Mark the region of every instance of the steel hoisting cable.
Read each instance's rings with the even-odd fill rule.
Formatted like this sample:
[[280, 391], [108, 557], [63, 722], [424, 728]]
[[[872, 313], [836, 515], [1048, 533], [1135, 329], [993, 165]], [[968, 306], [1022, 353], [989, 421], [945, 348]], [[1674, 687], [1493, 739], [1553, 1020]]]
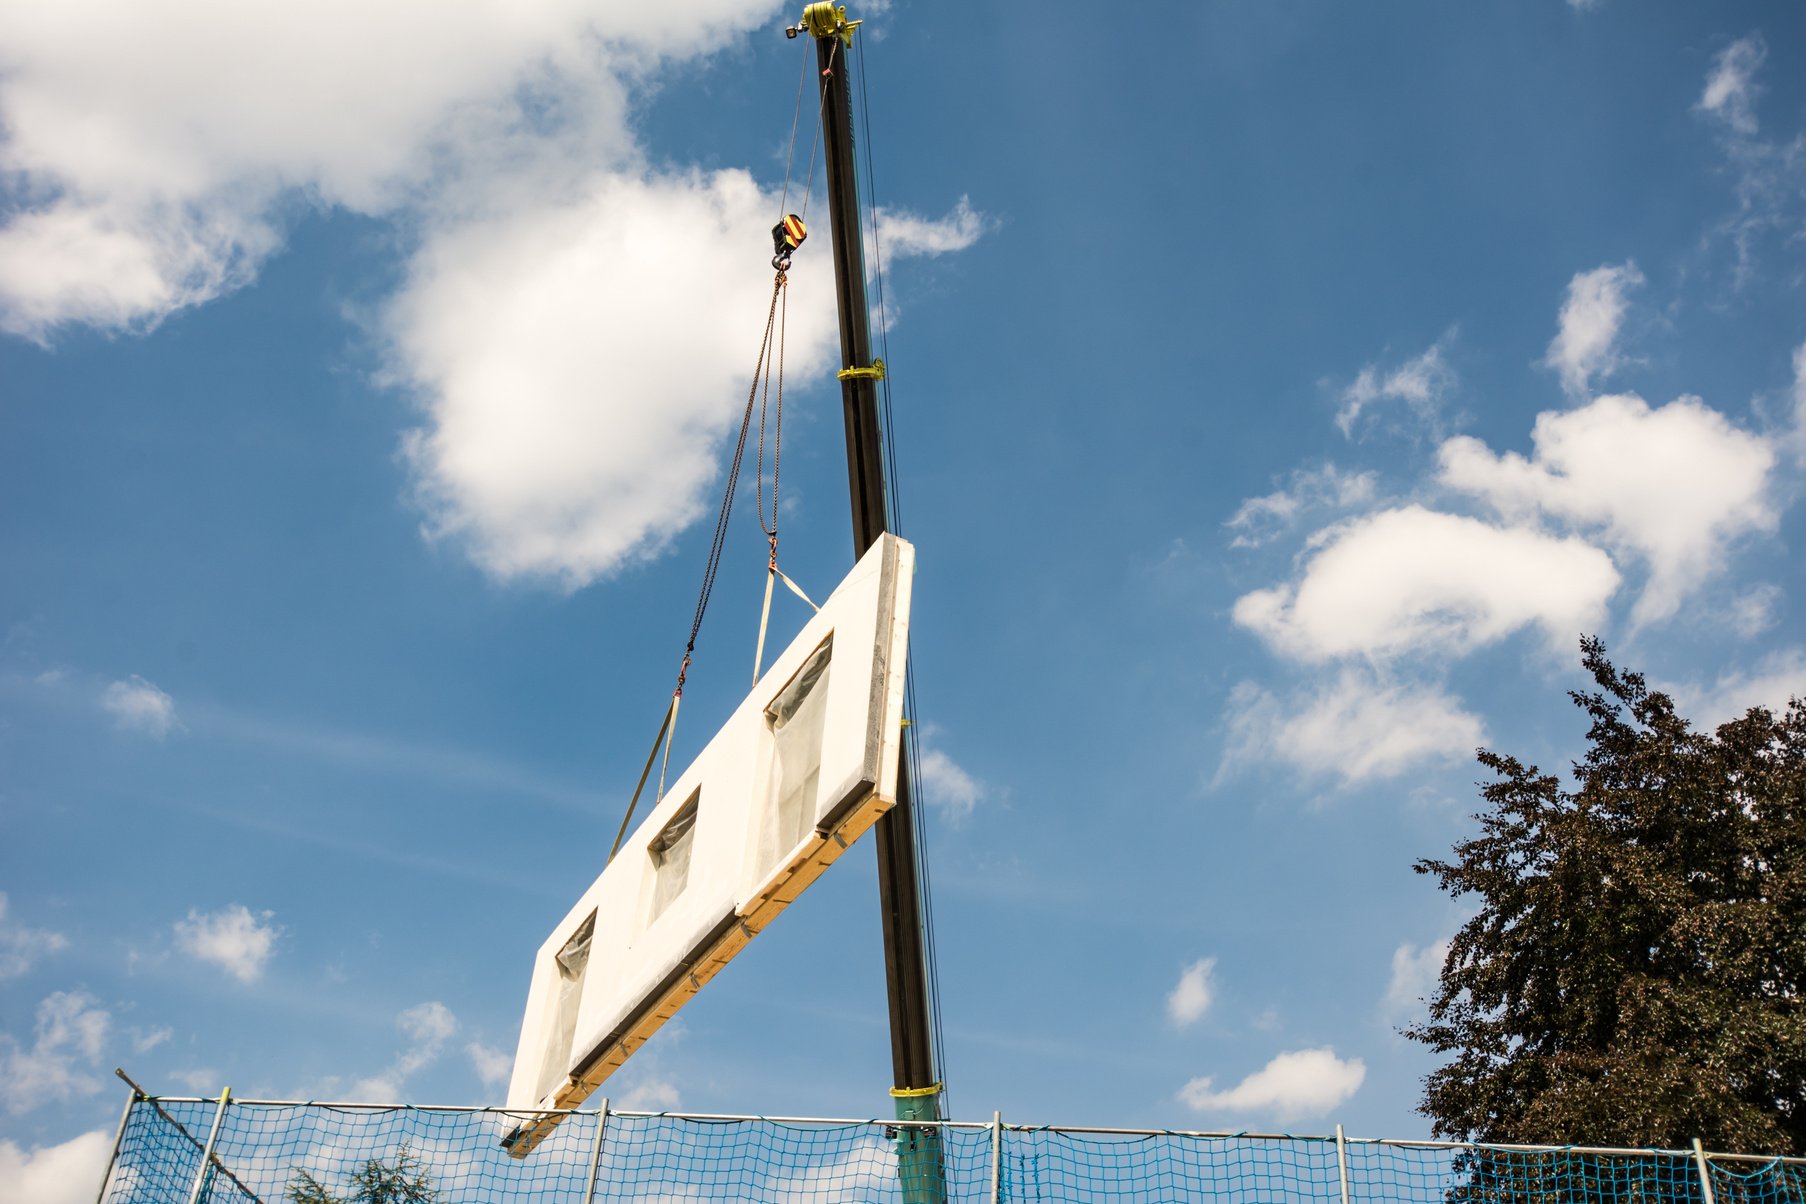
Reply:
[[[921, 902], [930, 1025], [933, 1039], [933, 1078], [941, 1085], [942, 1115], [950, 1114], [941, 1058], [946, 1048], [928, 847], [924, 808], [920, 803], [919, 786], [924, 781], [918, 739], [906, 741], [911, 783], [917, 789], [916, 805], [910, 809], [918, 893]], [[857, 39], [857, 69], [865, 156], [866, 213], [870, 217], [874, 276], [878, 299], [878, 336], [883, 363], [890, 365], [881, 232], [876, 213], [876, 192], [864, 38]], [[902, 534], [901, 477], [897, 470], [895, 431], [891, 402], [890, 375], [888, 371], [877, 381], [881, 399], [882, 425], [881, 435], [889, 480], [890, 530]], [[912, 655], [906, 662], [906, 709], [913, 725], [921, 723]]]
[[788, 278], [783, 268], [776, 270], [771, 300], [750, 388], [732, 457], [689, 636], [676, 690], [681, 690], [718, 572], [754, 407], [759, 395], [760, 376], [765, 372], [767, 356], [772, 349], [773, 334], [780, 301], [784, 294]]
[[[776, 406], [770, 406], [770, 357], [765, 362], [756, 466], [755, 493], [759, 509], [759, 523], [769, 542], [767, 577], [756, 645], [752, 680], [756, 685], [761, 673], [775, 580], [781, 579], [792, 592], [816, 612], [819, 608], [805, 592], [777, 566], [779, 489], [781, 465], [782, 414], [787, 315], [787, 293], [780, 306], [775, 359], [778, 379]], [[808, 47], [805, 46], [786, 165], [785, 181], [779, 208], [780, 221], [786, 214], [803, 99], [808, 76]], [[818, 106], [799, 221], [806, 217], [813, 190], [813, 175], [821, 134], [827, 95], [824, 91]], [[768, 525], [764, 516], [763, 471], [768, 413], [772, 420], [773, 433], [771, 517]], [[830, 52], [832, 57], [838, 54], [838, 46]]]
[[655, 803], [662, 799], [675, 727], [687, 674], [718, 573], [755, 403], [759, 397], [761, 376], [768, 376], [768, 359], [772, 353], [774, 328], [788, 280], [784, 266], [776, 266], [772, 296], [752, 376], [752, 380], [732, 456], [694, 614], [671, 699], [654, 740], [649, 758], [633, 793], [608, 859], [617, 855], [662, 744], [665, 753]]
[[[783, 383], [783, 354], [787, 329], [787, 296], [780, 310], [777, 355], [778, 387], [775, 413], [771, 413], [770, 359], [767, 360], [760, 409], [758, 448], [755, 463], [755, 496], [760, 526], [768, 541], [769, 550], [766, 581], [756, 644], [752, 680], [756, 686], [761, 674], [775, 580], [781, 575], [778, 565], [779, 535], [778, 531], [781, 458]], [[770, 523], [765, 520], [763, 482], [768, 414], [772, 414], [772, 455], [773, 477]], [[786, 576], [785, 582], [807, 601], [806, 595]]]
[[[869, 214], [873, 252], [873, 273], [878, 303], [878, 336], [881, 354], [878, 358], [890, 365], [881, 229], [876, 214], [876, 193], [864, 49], [865, 39], [859, 39], [857, 60], [862, 124], [866, 134], [863, 144], [865, 152], [866, 209]], [[888, 372], [878, 380], [882, 414], [882, 436], [890, 487], [887, 492], [891, 513], [891, 529], [902, 533], [901, 482], [897, 469], [889, 376]]]

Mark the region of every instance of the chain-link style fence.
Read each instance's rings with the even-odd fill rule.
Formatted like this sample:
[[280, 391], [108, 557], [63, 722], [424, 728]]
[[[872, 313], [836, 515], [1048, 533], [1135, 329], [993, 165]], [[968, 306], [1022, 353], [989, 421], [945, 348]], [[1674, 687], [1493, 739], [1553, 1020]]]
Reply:
[[1806, 1159], [1686, 1151], [1490, 1146], [1283, 1134], [1128, 1131], [951, 1122], [911, 1126], [872, 1121], [571, 1111], [524, 1157], [511, 1157], [503, 1141], [541, 1115], [490, 1109], [134, 1097], [124, 1115], [99, 1204], [598, 1204], [606, 1202], [777, 1204], [1090, 1201], [1358, 1204], [1806, 1204]]

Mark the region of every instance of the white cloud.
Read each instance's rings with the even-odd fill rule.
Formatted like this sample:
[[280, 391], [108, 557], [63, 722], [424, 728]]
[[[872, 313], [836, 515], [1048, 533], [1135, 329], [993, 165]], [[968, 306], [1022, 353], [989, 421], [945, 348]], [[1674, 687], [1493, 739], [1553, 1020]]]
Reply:
[[1424, 1012], [1426, 1000], [1434, 997], [1450, 944], [1447, 939], [1421, 948], [1409, 943], [1400, 944], [1392, 955], [1390, 979], [1382, 1005], [1383, 1014], [1390, 1020], [1407, 1020], [1416, 1018]]
[[272, 923], [273, 913], [266, 911], [257, 916], [241, 904], [233, 904], [217, 912], [206, 914], [191, 909], [185, 920], [175, 923], [176, 946], [187, 954], [219, 966], [241, 982], [249, 983], [258, 979], [273, 953], [280, 929]]
[[933, 257], [968, 249], [995, 224], [973, 208], [968, 197], [962, 195], [948, 214], [940, 219], [931, 219], [912, 212], [878, 207], [875, 211], [874, 232], [867, 237], [867, 255], [875, 263], [878, 250], [888, 263], [911, 257]]
[[1293, 471], [1287, 486], [1272, 493], [1244, 500], [1224, 525], [1236, 533], [1231, 542], [1232, 547], [1254, 548], [1264, 545], [1288, 530], [1301, 514], [1316, 507], [1350, 508], [1370, 503], [1376, 492], [1376, 475], [1370, 472], [1345, 472], [1327, 463], [1316, 469]]
[[447, 1043], [457, 1032], [459, 1025], [455, 1015], [440, 1001], [428, 1001], [405, 1010], [398, 1015], [396, 1023], [409, 1042], [390, 1065], [376, 1075], [359, 1080], [350, 1090], [354, 1100], [372, 1102], [396, 1102], [401, 1101], [408, 1079], [441, 1058]]
[[1, 164], [20, 178], [30, 202], [0, 232], [0, 327], [40, 339], [68, 321], [135, 330], [245, 282], [281, 241], [281, 213], [296, 200], [380, 216], [406, 204], [462, 200], [475, 164], [517, 164], [531, 146], [564, 139], [592, 152], [626, 148], [624, 88], [663, 54], [704, 53], [765, 14], [767, 4], [707, 0], [682, 23], [643, 21], [629, 8], [550, 0], [444, 8], [424, 0], [398, 0], [375, 9], [340, 0], [305, 6], [218, 6], [199, 0], [144, 6], [121, 0], [71, 0], [60, 5], [0, 8], [0, 43], [8, 47], [8, 71], [0, 83]]
[[1752, 670], [1730, 670], [1719, 676], [1713, 684], [1705, 687], [1683, 685], [1667, 687], [1679, 711], [1697, 726], [1707, 728], [1740, 717], [1753, 706], [1764, 706], [1777, 715], [1784, 713], [1792, 697], [1806, 698], [1806, 648], [1790, 647], [1768, 654]]
[[1776, 620], [1776, 611], [1783, 596], [1779, 587], [1772, 584], [1758, 584], [1748, 588], [1731, 601], [1724, 615], [1725, 621], [1731, 631], [1749, 639], [1772, 627]]
[[28, 1049], [9, 1035], [0, 1034], [0, 1081], [7, 1085], [0, 1105], [15, 1113], [43, 1107], [44, 1102], [97, 1093], [102, 1084], [86, 1070], [99, 1058], [110, 1027], [110, 1016], [93, 997], [79, 991], [52, 993], [37, 1008], [34, 1044]]
[[1634, 552], [1648, 562], [1651, 576], [1632, 614], [1639, 623], [1671, 616], [1683, 598], [1720, 567], [1725, 547], [1741, 534], [1774, 528], [1779, 517], [1767, 493], [1777, 454], [1764, 439], [1735, 428], [1722, 414], [1687, 396], [1654, 410], [1635, 395], [1603, 396], [1576, 410], [1540, 414], [1531, 433], [1535, 451], [1529, 460], [1513, 452], [1496, 456], [1475, 438], [1458, 437], [1441, 448], [1441, 482], [1482, 498], [1510, 519], [1546, 514], [1601, 532], [1613, 546]]
[[62, 934], [52, 931], [31, 928], [9, 917], [9, 901], [6, 893], [0, 890], [0, 981], [24, 975], [41, 955], [58, 951], [67, 946], [67, 940]]
[[1172, 1023], [1180, 1027], [1190, 1026], [1205, 1015], [1214, 1000], [1214, 985], [1212, 980], [1216, 958], [1204, 958], [1191, 964], [1184, 969], [1177, 984], [1167, 998], [1167, 1012]]
[[1482, 722], [1445, 691], [1432, 685], [1393, 682], [1364, 669], [1349, 667], [1284, 702], [1253, 682], [1241, 682], [1231, 693], [1228, 713], [1230, 732], [1223, 772], [1247, 763], [1270, 762], [1290, 765], [1307, 776], [1335, 776], [1345, 785], [1394, 777], [1428, 762], [1456, 760], [1470, 756], [1486, 739]]
[[21, 1147], [10, 1140], [0, 1139], [0, 1180], [10, 1204], [91, 1204], [106, 1168], [112, 1149], [114, 1135], [104, 1130], [94, 1130], [55, 1145], [30, 1148]]
[[[28, 202], [0, 226], [0, 328], [45, 342], [67, 323], [145, 331], [171, 313], [245, 284], [282, 242], [286, 222], [309, 205], [397, 220], [413, 249], [399, 294], [379, 306], [388, 381], [412, 391], [425, 417], [403, 446], [428, 535], [451, 539], [490, 575], [581, 585], [657, 550], [704, 511], [726, 429], [739, 412], [770, 291], [769, 234], [778, 202], [743, 172], [656, 167], [633, 137], [630, 100], [673, 59], [706, 54], [775, 13], [770, 0], [701, 0], [680, 22], [648, 21], [630, 6], [551, 0], [451, 6], [401, 0], [372, 9], [343, 0], [298, 7], [239, 5], [223, 13], [205, 0], [70, 0], [52, 12], [0, 9], [8, 72], [0, 81], [0, 168], [13, 171]], [[829, 255], [807, 246], [792, 274], [788, 367], [793, 376], [823, 369], [834, 336]], [[971, 244], [990, 224], [963, 197], [944, 218], [882, 211], [874, 224], [890, 257], [949, 254]], [[681, 370], [672, 370], [674, 338], [684, 347]]]
[[925, 798], [931, 805], [941, 809], [950, 821], [957, 823], [969, 817], [985, 796], [984, 786], [937, 747], [922, 751], [920, 759]]
[[417, 1047], [440, 1046], [455, 1033], [458, 1027], [456, 1018], [444, 1004], [436, 1001], [429, 1001], [406, 1010], [399, 1015], [397, 1025]]
[[1341, 1060], [1330, 1047], [1280, 1053], [1262, 1069], [1250, 1075], [1234, 1087], [1220, 1091], [1212, 1091], [1212, 1077], [1193, 1078], [1178, 1092], [1178, 1099], [1197, 1111], [1269, 1114], [1279, 1119], [1324, 1115], [1353, 1097], [1364, 1079], [1365, 1067], [1360, 1059]]
[[623, 1092], [619, 1099], [619, 1108], [624, 1111], [664, 1112], [675, 1110], [681, 1106], [680, 1091], [673, 1081], [663, 1077], [650, 1076], [642, 1078]]
[[1457, 374], [1445, 356], [1445, 349], [1454, 336], [1450, 333], [1419, 355], [1388, 372], [1382, 372], [1377, 365], [1367, 365], [1343, 392], [1335, 422], [1345, 437], [1352, 437], [1354, 427], [1364, 411], [1381, 401], [1403, 401], [1422, 425], [1434, 428], [1442, 403], [1457, 383]]
[[1761, 137], [1754, 104], [1761, 90], [1755, 79], [1768, 50], [1762, 36], [1753, 33], [1723, 48], [1708, 73], [1697, 108], [1715, 121], [1719, 129], [1721, 147], [1735, 183], [1736, 208], [1712, 233], [1729, 237], [1736, 252], [1733, 284], [1741, 289], [1762, 269], [1801, 247], [1806, 224], [1806, 134]]
[[144, 733], [158, 740], [165, 738], [178, 723], [173, 699], [154, 684], [134, 674], [130, 679], [111, 682], [103, 692], [101, 702], [104, 709], [112, 715], [120, 728]]
[[161, 1026], [150, 1030], [132, 1029], [132, 1046], [134, 1053], [141, 1054], [147, 1053], [166, 1043], [174, 1037], [173, 1027]]
[[496, 1089], [506, 1086], [512, 1074], [513, 1056], [503, 1050], [488, 1046], [478, 1042], [471, 1042], [465, 1048], [482, 1086], [487, 1089]]
[[1573, 276], [1560, 312], [1558, 333], [1549, 347], [1544, 363], [1558, 372], [1565, 390], [1573, 396], [1585, 395], [1594, 377], [1608, 375], [1623, 363], [1617, 345], [1627, 308], [1625, 292], [1644, 281], [1633, 261], [1618, 265], [1607, 265]]
[[219, 1071], [211, 1068], [197, 1068], [173, 1072], [169, 1077], [186, 1086], [198, 1096], [215, 1097], [223, 1088], [222, 1077]]
[[1754, 102], [1758, 89], [1753, 78], [1767, 56], [1766, 44], [1760, 34], [1751, 34], [1728, 45], [1716, 57], [1697, 105], [1701, 110], [1723, 121], [1733, 130], [1742, 135], [1754, 136], [1759, 126], [1754, 111]]
[[1806, 466], [1806, 343], [1802, 343], [1793, 353], [1792, 362], [1794, 377], [1792, 388], [1792, 421], [1791, 440], [1796, 458], [1801, 465]]
[[1530, 529], [1497, 526], [1412, 505], [1366, 516], [1321, 532], [1297, 582], [1245, 594], [1234, 604], [1233, 619], [1285, 654], [1311, 662], [1349, 656], [1389, 658], [1409, 654], [1462, 654], [1534, 625], [1562, 646], [1599, 624], [1620, 577], [1605, 553], [1577, 539], [1553, 537]]
[[[428, 420], [405, 444], [432, 534], [459, 539], [477, 563], [494, 576], [553, 579], [572, 589], [660, 548], [701, 513], [720, 468], [720, 442], [740, 416], [772, 287], [768, 231], [775, 202], [739, 170], [644, 179], [619, 174], [595, 179], [578, 195], [433, 229], [387, 315], [396, 376], [419, 396]], [[801, 377], [825, 367], [832, 338], [831, 281], [824, 257], [817, 267], [792, 269], [786, 373]], [[674, 314], [682, 314], [683, 370], [647, 349], [672, 346]]]

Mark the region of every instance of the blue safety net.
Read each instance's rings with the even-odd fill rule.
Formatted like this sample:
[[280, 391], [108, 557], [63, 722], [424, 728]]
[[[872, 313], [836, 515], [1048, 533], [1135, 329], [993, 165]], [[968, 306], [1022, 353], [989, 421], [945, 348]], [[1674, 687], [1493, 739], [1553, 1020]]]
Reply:
[[[100, 1200], [105, 1204], [637, 1204], [900, 1204], [1033, 1202], [1284, 1204], [1697, 1204], [1724, 1204], [1806, 1204], [1806, 1160], [1711, 1154], [1701, 1160], [1691, 1151], [1608, 1151], [1567, 1148], [1511, 1148], [1310, 1136], [1125, 1132], [947, 1122], [931, 1125], [574, 1111], [545, 1126], [544, 1115], [489, 1109], [140, 1098], [133, 1102]], [[524, 1157], [512, 1156], [505, 1141], [528, 1128], [541, 1138]]]

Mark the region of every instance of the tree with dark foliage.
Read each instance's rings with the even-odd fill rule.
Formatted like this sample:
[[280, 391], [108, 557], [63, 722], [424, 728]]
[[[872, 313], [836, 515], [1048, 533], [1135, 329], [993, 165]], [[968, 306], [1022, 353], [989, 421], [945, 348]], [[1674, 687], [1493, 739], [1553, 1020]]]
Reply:
[[1427, 1077], [1422, 1108], [1439, 1136], [1491, 1142], [1683, 1147], [1697, 1136], [1716, 1149], [1806, 1154], [1806, 708], [1797, 696], [1780, 717], [1759, 706], [1710, 733], [1695, 731], [1642, 676], [1613, 668], [1599, 639], [1587, 638], [1580, 648], [1598, 691], [1570, 693], [1591, 721], [1586, 757], [1574, 766], [1573, 789], [1509, 756], [1482, 750], [1478, 758], [1496, 777], [1484, 788], [1480, 835], [1457, 844], [1451, 861], [1424, 860], [1415, 865], [1454, 897], [1473, 896], [1481, 909], [1454, 937], [1426, 1020], [1404, 1034], [1453, 1059]]
[[309, 1172], [297, 1170], [287, 1192], [293, 1204], [435, 1204], [440, 1197], [421, 1161], [403, 1144], [392, 1164], [376, 1158], [368, 1159], [352, 1176], [349, 1195], [335, 1196]]

